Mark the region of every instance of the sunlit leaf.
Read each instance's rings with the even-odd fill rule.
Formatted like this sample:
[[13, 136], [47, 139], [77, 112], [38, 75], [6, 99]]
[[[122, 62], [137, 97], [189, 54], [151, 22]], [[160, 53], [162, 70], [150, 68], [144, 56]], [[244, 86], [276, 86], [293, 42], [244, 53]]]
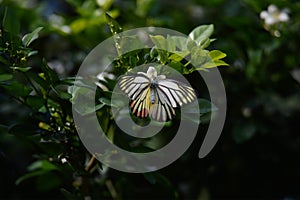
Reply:
[[121, 50], [121, 52], [122, 54], [130, 49], [143, 49], [145, 45], [140, 40], [137, 36], [125, 36], [123, 37], [122, 38], [120, 42]]
[[214, 30], [214, 26], [212, 25], [203, 25], [199, 26], [192, 31], [189, 35], [189, 37], [193, 40], [197, 42], [197, 45], [200, 45], [204, 43], [212, 34]]
[[211, 59], [209, 55], [208, 56], [208, 51], [201, 49], [203, 48], [198, 47], [194, 47], [191, 52], [191, 63], [195, 66], [200, 66], [207, 62]]
[[170, 60], [175, 62], [179, 62], [183, 59], [188, 55], [189, 55], [190, 52], [186, 50], [185, 51], [175, 52], [177, 53], [173, 53], [167, 58]]
[[11, 67], [11, 69], [16, 70], [22, 72], [26, 72], [30, 70], [32, 68], [30, 67]]
[[187, 46], [188, 40], [186, 37], [180, 36], [172, 36], [171, 39], [172, 37], [172, 42], [173, 42], [175, 46], [181, 50], [187, 50]]
[[44, 27], [39, 27], [37, 28], [32, 32], [23, 36], [22, 41], [24, 46], [26, 47], [28, 46], [35, 40], [39, 37], [39, 33], [43, 28]]
[[226, 57], [226, 54], [218, 50], [213, 50], [209, 52], [209, 56], [210, 56], [212, 60], [218, 60]]
[[157, 50], [158, 49], [165, 49], [163, 50], [167, 49], [168, 45], [168, 42], [166, 38], [161, 35], [150, 35], [150, 38], [151, 40], [154, 44]]
[[118, 34], [118, 33], [122, 32], [122, 28], [119, 24], [110, 14], [106, 13], [106, 17], [108, 24], [110, 28], [111, 33], [114, 35]]

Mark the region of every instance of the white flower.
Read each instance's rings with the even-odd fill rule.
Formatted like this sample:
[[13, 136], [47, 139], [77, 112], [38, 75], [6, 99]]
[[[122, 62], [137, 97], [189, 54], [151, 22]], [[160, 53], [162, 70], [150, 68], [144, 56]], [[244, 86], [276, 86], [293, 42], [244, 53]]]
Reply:
[[276, 5], [271, 4], [270, 6], [269, 4], [267, 11], [262, 11], [260, 14], [260, 18], [263, 19], [264, 19], [265, 24], [269, 26], [282, 22], [287, 22], [289, 19], [288, 11], [287, 9], [279, 10]]
[[67, 162], [67, 159], [65, 158], [61, 158], [61, 161], [63, 164]]

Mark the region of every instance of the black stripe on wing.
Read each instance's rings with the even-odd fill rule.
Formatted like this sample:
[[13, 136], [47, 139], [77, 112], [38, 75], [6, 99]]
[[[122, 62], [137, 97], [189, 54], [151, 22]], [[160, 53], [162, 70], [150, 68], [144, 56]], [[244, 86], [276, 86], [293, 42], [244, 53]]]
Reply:
[[164, 98], [168, 105], [173, 107], [174, 108], [178, 107], [191, 102], [196, 99], [196, 96], [193, 88], [183, 83], [174, 80], [168, 79], [164, 79], [166, 80], [160, 80], [158, 83], [157, 90], [163, 93]]
[[175, 111], [172, 106], [169, 105], [165, 100], [164, 94], [159, 90], [155, 89], [155, 99], [156, 99], [155, 103], [150, 105], [150, 114], [151, 118], [157, 121], [165, 121], [172, 120], [173, 116], [175, 116]]
[[149, 112], [150, 108], [150, 98], [149, 100], [150, 92], [150, 86], [148, 89], [144, 89], [140, 95], [140, 97], [134, 100], [131, 100], [130, 103], [131, 112], [137, 116], [138, 117], [143, 118], [148, 117]]
[[125, 75], [120, 77], [118, 83], [121, 90], [132, 100], [138, 99], [142, 97], [141, 96], [144, 90], [148, 89], [150, 86], [150, 82], [149, 78], [143, 75]]

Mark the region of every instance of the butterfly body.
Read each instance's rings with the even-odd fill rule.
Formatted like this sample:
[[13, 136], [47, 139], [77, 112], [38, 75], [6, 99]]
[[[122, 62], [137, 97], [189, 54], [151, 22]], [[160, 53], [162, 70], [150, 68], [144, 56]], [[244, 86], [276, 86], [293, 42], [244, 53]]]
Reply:
[[156, 103], [155, 102], [155, 88], [153, 87], [156, 87], [151, 85], [150, 94], [150, 99], [152, 104]]
[[153, 67], [149, 67], [147, 73], [141, 72], [136, 73], [138, 74], [128, 74], [120, 77], [118, 84], [120, 88], [130, 99], [130, 106], [132, 113], [141, 118], [150, 117], [158, 121], [164, 121], [171, 120], [175, 114], [174, 108], [176, 108], [184, 104], [192, 102], [196, 97], [194, 90], [189, 86], [185, 84], [175, 80], [171, 79], [167, 79], [165, 75], [157, 75], [157, 70]]

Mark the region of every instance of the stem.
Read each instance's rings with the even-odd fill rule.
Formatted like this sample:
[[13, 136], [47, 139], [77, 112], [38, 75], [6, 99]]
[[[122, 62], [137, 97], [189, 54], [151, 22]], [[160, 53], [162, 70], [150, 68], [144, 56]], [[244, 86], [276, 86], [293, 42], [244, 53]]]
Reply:
[[185, 67], [187, 67], [191, 62], [192, 61], [188, 61], [184, 66]]
[[89, 170], [93, 164], [95, 160], [95, 156], [93, 154], [92, 156], [85, 168], [85, 171], [89, 171]]
[[120, 199], [118, 196], [118, 195], [114, 186], [113, 185], [111, 180], [107, 180], [105, 183], [113, 199], [116, 200]]

